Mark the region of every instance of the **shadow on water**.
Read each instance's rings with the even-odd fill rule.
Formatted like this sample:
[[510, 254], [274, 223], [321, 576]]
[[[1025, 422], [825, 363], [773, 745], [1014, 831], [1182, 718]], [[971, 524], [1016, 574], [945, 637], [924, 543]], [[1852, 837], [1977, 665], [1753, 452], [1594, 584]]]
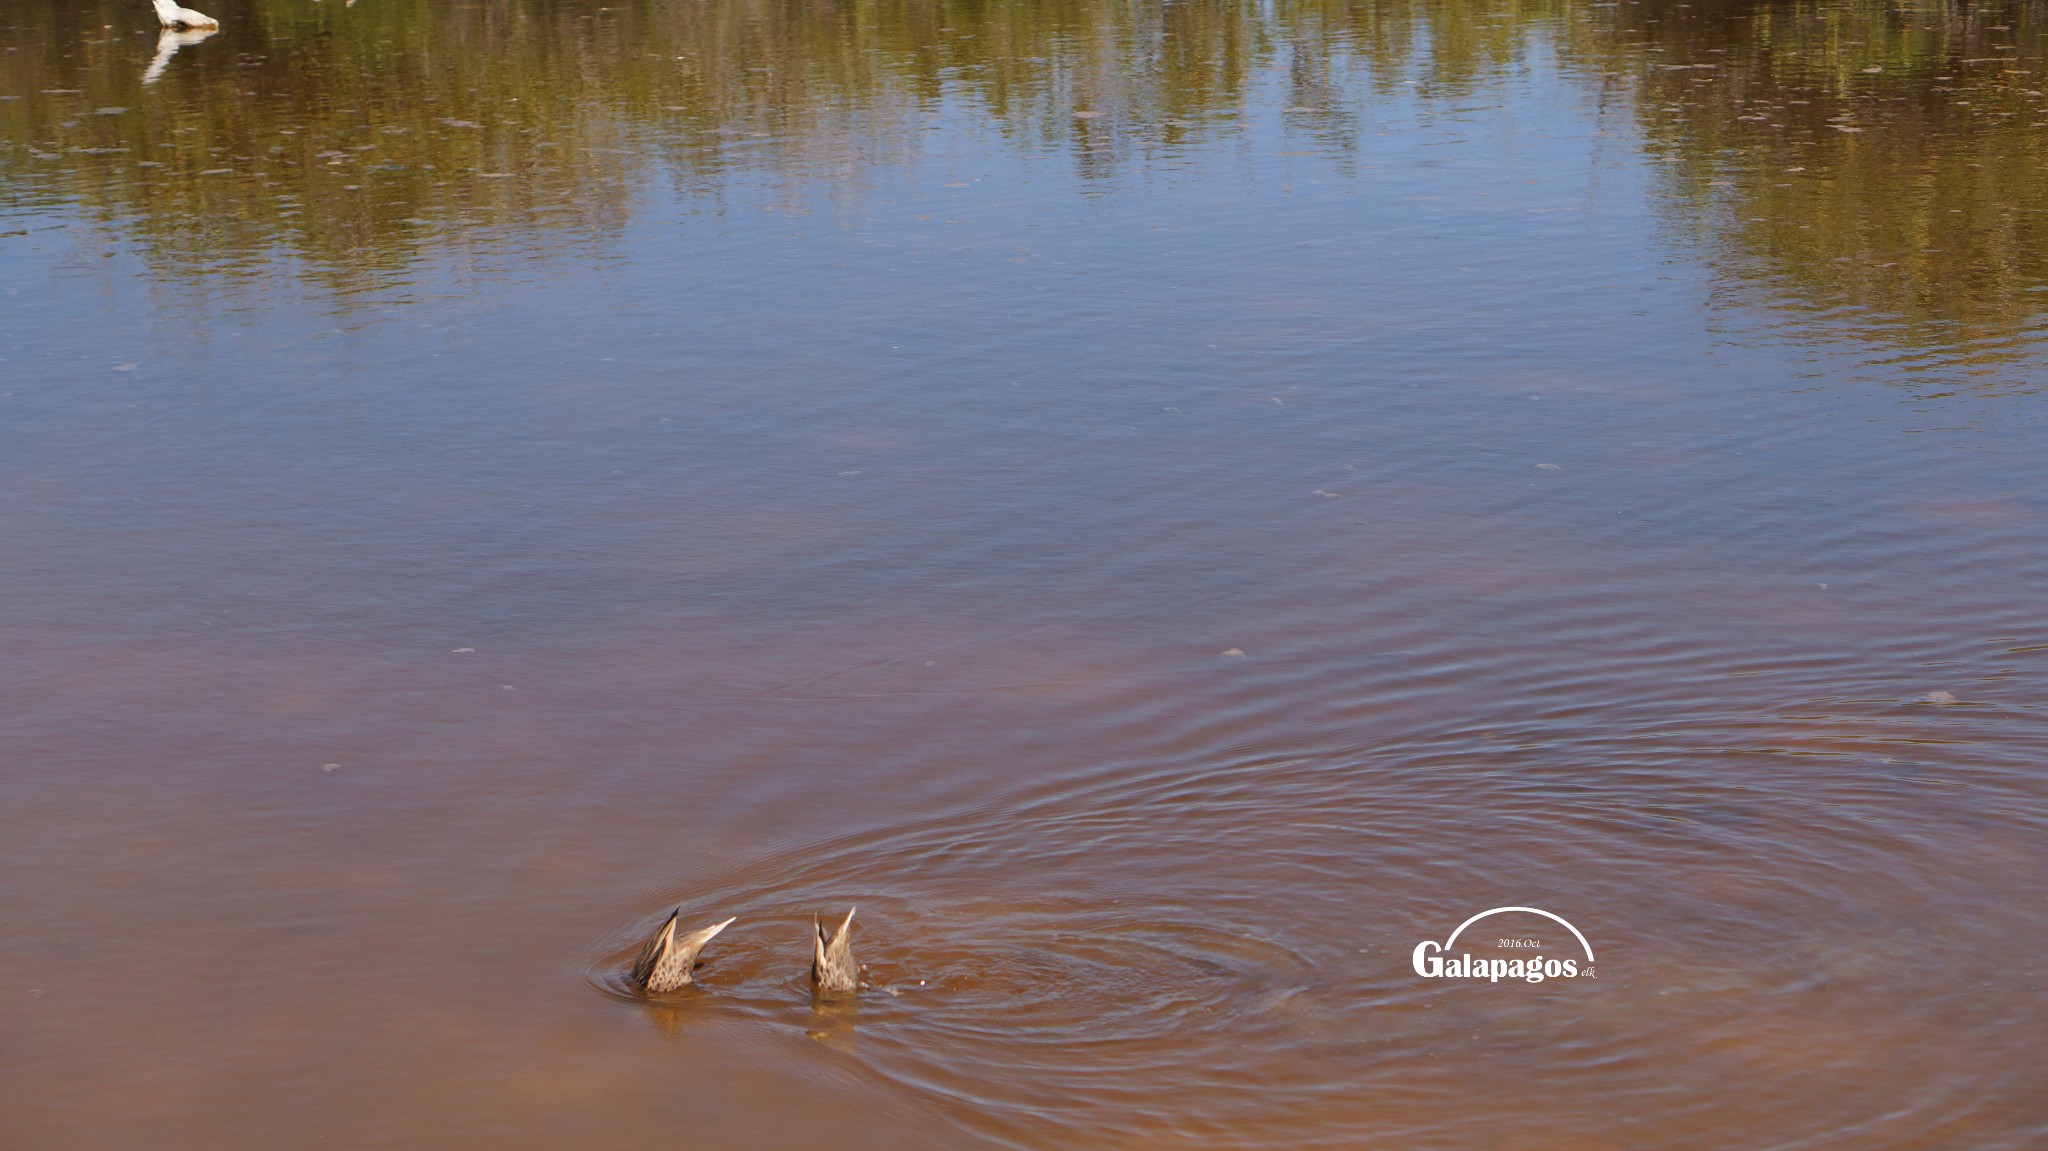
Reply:
[[817, 1000], [812, 1007], [812, 1025], [804, 1031], [807, 1037], [830, 1048], [845, 1053], [853, 1053], [856, 1049], [857, 1032], [860, 1014], [859, 1001], [851, 997], [831, 1000]]
[[1446, 112], [1549, 58], [1577, 77], [1605, 130], [1629, 138], [1661, 176], [1661, 209], [1674, 230], [1698, 242], [1735, 301], [1791, 303], [1794, 325], [1830, 324], [1912, 355], [1936, 345], [1997, 363], [2025, 353], [2025, 334], [2048, 306], [2048, 180], [2044, 178], [2043, 16], [2038, 4], [1753, 3], [1749, 0], [1499, 3], [1474, 0], [1275, 4], [939, 3], [505, 4], [237, 5], [216, 37], [159, 36], [138, 4], [41, 1], [11, 6], [11, 48], [0, 60], [0, 194], [15, 212], [75, 203], [135, 242], [160, 277], [258, 273], [286, 256], [308, 276], [345, 292], [390, 285], [425, 255], [542, 249], [604, 251], [619, 241], [643, 186], [668, 181], [703, 211], [722, 212], [736, 184], [763, 180], [840, 201], [859, 198], [874, 169], [916, 157], [937, 115], [995, 135], [1020, 152], [1062, 155], [1086, 186], [1254, 130], [1262, 75], [1280, 76], [1285, 131], [1331, 153], [1355, 154], [1374, 107], [1403, 98]]

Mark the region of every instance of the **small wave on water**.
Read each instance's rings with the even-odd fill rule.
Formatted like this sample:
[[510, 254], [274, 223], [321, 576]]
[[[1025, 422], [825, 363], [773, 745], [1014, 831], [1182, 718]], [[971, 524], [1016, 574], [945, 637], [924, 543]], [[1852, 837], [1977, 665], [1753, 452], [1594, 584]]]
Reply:
[[1260, 926], [1171, 901], [1076, 893], [1016, 902], [936, 889], [882, 896], [862, 893], [854, 945], [864, 973], [858, 1002], [814, 1002], [807, 983], [809, 906], [823, 906], [836, 871], [850, 871], [858, 858], [850, 854], [816, 860], [810, 872], [768, 889], [695, 892], [695, 904], [750, 908], [698, 970], [695, 985], [671, 996], [644, 996], [624, 976], [634, 948], [613, 947], [589, 967], [590, 985], [609, 998], [638, 1005], [664, 1030], [714, 1018], [791, 1029], [856, 1054], [869, 1073], [989, 1120], [1029, 1115], [1056, 1097], [1082, 1112], [1107, 1102], [1134, 1081], [1186, 1080], [1190, 1069], [1210, 1068], [1208, 1090], [1227, 1090], [1233, 1067], [1282, 1037], [1259, 1039], [1313, 983], [1316, 970], [1307, 957]]
[[[980, 1140], [1042, 1146], [1054, 1131], [1097, 1147], [1285, 1129], [1297, 1145], [1340, 1146], [1378, 1138], [1456, 1147], [1470, 1093], [1545, 1101], [1532, 1146], [1561, 1146], [1610, 1106], [1634, 1110], [1647, 1126], [1695, 1127], [1725, 1109], [1746, 1125], [1798, 1127], [1782, 1146], [1810, 1146], [1893, 1079], [1927, 1071], [1923, 1042], [1959, 1004], [1923, 974], [1981, 965], [1969, 939], [1926, 930], [1929, 913], [1992, 904], [1927, 827], [1944, 802], [1925, 793], [1925, 767], [1890, 770], [1862, 751], [1866, 741], [1927, 739], [1910, 718], [1848, 726], [1842, 747], [1744, 713], [1705, 717], [1683, 735], [1617, 707], [1608, 728], [1517, 744], [1463, 729], [1418, 732], [1376, 746], [1233, 754], [1213, 740], [1166, 734], [1146, 762], [1114, 762], [1017, 787], [1005, 798], [772, 854], [680, 891], [687, 921], [741, 917], [707, 954], [697, 989], [656, 1001], [633, 994], [621, 974], [658, 908], [601, 945], [589, 978], [607, 996], [640, 1004], [665, 1031], [717, 1021], [799, 1033], [840, 1053], [879, 1090], [918, 1097]], [[1409, 950], [1489, 906], [1552, 906], [1586, 930], [1602, 954], [1596, 976], [1534, 984], [1422, 980], [1410, 969]], [[812, 914], [838, 915], [857, 903], [855, 947], [865, 978], [857, 1003], [813, 1004], [806, 978]], [[1887, 1070], [1823, 1105], [1775, 1086], [1787, 1066], [1870, 1051]], [[1544, 921], [1493, 920], [1459, 944], [1475, 954], [1517, 956], [1491, 935], [1542, 936], [1543, 956], [1576, 955], [1576, 942]], [[1912, 1122], [1935, 1129], [1977, 1108], [1953, 1075], [1915, 1098]], [[1711, 1068], [1747, 1094], [1728, 1102], [1670, 1068]], [[1988, 827], [1970, 849], [1990, 860], [2015, 845]], [[1501, 701], [1523, 715], [1540, 714], [1535, 686]], [[1656, 1145], [1705, 1146], [1664, 1131]]]

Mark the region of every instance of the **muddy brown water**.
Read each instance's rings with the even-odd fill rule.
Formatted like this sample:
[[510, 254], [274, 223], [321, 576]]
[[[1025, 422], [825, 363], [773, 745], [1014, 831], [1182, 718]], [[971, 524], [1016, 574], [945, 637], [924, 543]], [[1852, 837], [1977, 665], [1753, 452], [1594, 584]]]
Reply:
[[[2048, 949], [2048, 440], [2048, 104], [2041, 6], [1379, 3], [1282, 5], [256, 2], [218, 2], [219, 35], [161, 44], [145, 4], [22, 1], [0, 16], [0, 1143], [12, 1148], [1129, 1147], [1584, 1149], [2035, 1148], [2048, 1144], [2042, 952]], [[650, 1002], [621, 979], [637, 941], [678, 904], [690, 926], [736, 915], [685, 993]], [[853, 906], [867, 985], [854, 1003], [814, 1004], [804, 980], [811, 916]], [[1413, 952], [1496, 907], [1513, 911], [1468, 927], [1455, 953], [1583, 967], [1543, 982], [1421, 977]]]

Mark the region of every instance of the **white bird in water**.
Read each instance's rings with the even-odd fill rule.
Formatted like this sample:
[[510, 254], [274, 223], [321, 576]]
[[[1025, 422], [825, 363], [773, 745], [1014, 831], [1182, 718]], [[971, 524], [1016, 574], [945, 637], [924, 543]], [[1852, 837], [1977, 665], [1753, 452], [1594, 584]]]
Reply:
[[171, 0], [152, 0], [153, 6], [162, 26], [168, 29], [219, 29], [219, 22], [213, 18], [194, 10], [180, 7]]

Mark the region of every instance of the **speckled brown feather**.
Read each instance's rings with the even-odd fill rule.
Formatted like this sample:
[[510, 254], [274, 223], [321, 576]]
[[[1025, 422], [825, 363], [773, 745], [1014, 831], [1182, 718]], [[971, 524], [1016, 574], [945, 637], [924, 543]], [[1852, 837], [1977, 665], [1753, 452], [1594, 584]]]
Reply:
[[829, 996], [851, 994], [858, 989], [858, 971], [851, 949], [851, 927], [855, 910], [851, 908], [842, 923], [836, 930], [828, 930], [814, 915], [814, 958], [811, 976], [816, 993]]
[[678, 907], [649, 939], [636, 958], [631, 973], [633, 984], [644, 992], [659, 993], [677, 990], [692, 981], [691, 972], [698, 954], [707, 943], [732, 922], [732, 918], [677, 939], [674, 931], [681, 911]]

